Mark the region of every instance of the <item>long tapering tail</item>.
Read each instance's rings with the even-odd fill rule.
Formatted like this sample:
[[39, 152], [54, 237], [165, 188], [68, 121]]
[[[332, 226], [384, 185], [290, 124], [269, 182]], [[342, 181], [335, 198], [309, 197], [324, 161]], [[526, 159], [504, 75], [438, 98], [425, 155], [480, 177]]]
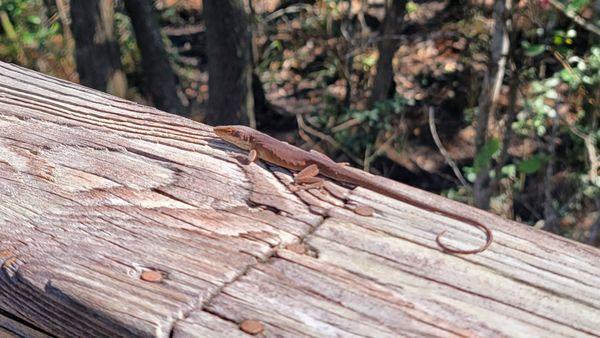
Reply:
[[378, 181], [381, 177], [374, 177], [367, 173], [352, 168], [345, 167], [337, 169], [335, 173], [324, 173], [326, 176], [352, 184], [361, 186], [368, 189], [396, 199], [422, 209], [468, 224], [483, 230], [486, 236], [486, 242], [480, 248], [465, 250], [452, 248], [448, 246], [441, 241], [442, 236], [448, 231], [443, 231], [436, 236], [436, 242], [441, 249], [445, 252], [456, 254], [473, 254], [483, 252], [490, 246], [493, 241], [493, 234], [489, 227], [474, 219], [449, 211], [437, 207], [415, 199], [408, 195], [392, 189], [388, 185]]

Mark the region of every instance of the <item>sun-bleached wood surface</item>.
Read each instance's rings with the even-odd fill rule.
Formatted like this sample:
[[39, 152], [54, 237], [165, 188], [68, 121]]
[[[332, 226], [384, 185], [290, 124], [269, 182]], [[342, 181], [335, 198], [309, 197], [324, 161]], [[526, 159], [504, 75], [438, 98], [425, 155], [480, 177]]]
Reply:
[[[77, 337], [238, 337], [249, 336], [238, 327], [246, 319], [258, 320], [265, 326], [261, 336], [364, 337], [430, 336], [441, 337], [589, 337], [600, 334], [600, 250], [548, 234], [392, 181], [390, 185], [431, 203], [484, 220], [494, 231], [495, 241], [485, 253], [466, 256], [443, 254], [435, 244], [435, 234], [447, 229], [446, 242], [462, 249], [482, 245], [483, 235], [476, 229], [360, 188], [352, 189], [328, 182], [326, 191], [290, 191], [290, 172], [264, 163], [244, 165], [242, 152], [215, 138], [210, 127], [5, 63], [0, 63], [0, 334]], [[357, 206], [371, 206], [374, 216], [361, 216], [354, 210]]]

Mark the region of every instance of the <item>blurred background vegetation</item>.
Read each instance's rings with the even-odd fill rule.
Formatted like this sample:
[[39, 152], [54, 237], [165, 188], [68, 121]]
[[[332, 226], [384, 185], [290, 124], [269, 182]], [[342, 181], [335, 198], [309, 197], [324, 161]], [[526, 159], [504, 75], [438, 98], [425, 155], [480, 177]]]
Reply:
[[118, 0], [0, 0], [0, 59], [210, 124], [245, 123], [304, 148], [313, 148], [358, 167], [486, 209], [503, 216], [596, 246], [600, 244], [600, 187], [598, 146], [600, 109], [600, 0], [449, 0], [431, 1], [381, 0], [204, 0], [164, 0], [160, 1]]

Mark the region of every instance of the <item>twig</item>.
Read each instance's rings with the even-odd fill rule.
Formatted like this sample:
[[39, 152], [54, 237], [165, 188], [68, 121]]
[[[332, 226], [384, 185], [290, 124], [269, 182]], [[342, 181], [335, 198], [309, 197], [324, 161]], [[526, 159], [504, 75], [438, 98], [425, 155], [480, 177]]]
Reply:
[[304, 121], [303, 117], [299, 114], [296, 115], [299, 128], [300, 128], [307, 133], [319, 138], [331, 144], [335, 148], [341, 151], [353, 161], [362, 167], [364, 163], [361, 159], [355, 156], [348, 150], [342, 145], [330, 136], [308, 126]]
[[[497, 67], [490, 93], [491, 97], [490, 99], [489, 114], [491, 116], [495, 116], [498, 105], [498, 100], [503, 82], [504, 77], [506, 70], [506, 66], [508, 59], [508, 55], [510, 51], [510, 43], [511, 43], [509, 34], [512, 30], [512, 22], [508, 14], [511, 10], [512, 4], [512, 0], [503, 0], [505, 3], [501, 14], [500, 21], [495, 22], [496, 25], [500, 23], [501, 27], [499, 30], [495, 30], [494, 34], [498, 34], [499, 35], [497, 43], [500, 44], [492, 48], [491, 52], [493, 61], [495, 59]], [[499, 53], [495, 56], [493, 55]]]
[[303, 131], [305, 130], [300, 129], [298, 132], [298, 133], [300, 137], [309, 147], [313, 148], [318, 147], [316, 143], [311, 139], [309, 135], [305, 134], [307, 133]]
[[6, 11], [0, 11], [0, 23], [8, 39], [14, 42], [18, 39], [18, 36], [10, 19]]
[[302, 11], [303, 10], [307, 10], [305, 11], [310, 12], [312, 8], [312, 6], [308, 4], [295, 4], [297, 5], [292, 5], [282, 9], [280, 9], [272, 13], [266, 17], [265, 17], [264, 21], [267, 22], [271, 21], [283, 15]]
[[433, 107], [429, 107], [429, 124], [431, 133], [434, 140], [440, 152], [452, 169], [455, 175], [463, 186], [471, 191], [471, 187], [466, 180], [460, 171], [453, 159], [449, 155], [442, 143], [437, 132], [435, 124], [435, 112]]
[[362, 120], [355, 118], [348, 120], [337, 125], [331, 128], [331, 132], [336, 133], [362, 123]]
[[577, 136], [581, 138], [584, 142], [588, 155], [588, 160], [590, 164], [590, 169], [588, 174], [589, 178], [592, 183], [596, 182], [597, 177], [600, 166], [599, 158], [596, 151], [595, 142], [595, 138], [593, 134], [585, 134], [573, 126], [569, 126], [571, 131]]
[[501, 151], [494, 169], [495, 172], [496, 182], [498, 182], [501, 175], [501, 170], [507, 160], [510, 143], [512, 136], [512, 125], [516, 119], [517, 113], [517, 109], [516, 109], [518, 98], [519, 88], [518, 90], [519, 82], [519, 73], [514, 61], [514, 56], [512, 52], [509, 56], [510, 60], [510, 66], [511, 72], [509, 82], [509, 100], [506, 114], [506, 118], [504, 121], [504, 133], [502, 141]]
[[396, 129], [392, 135], [384, 142], [372, 153], [368, 156], [365, 156], [364, 165], [363, 167], [365, 171], [369, 171], [371, 162], [376, 158], [381, 155], [390, 144], [397, 138], [399, 133], [398, 129]]
[[365, 12], [367, 5], [368, 0], [361, 0], [361, 3], [358, 14], [358, 19], [361, 26], [361, 35], [365, 33], [363, 32], [366, 32], [367, 26], [365, 18]]
[[549, 3], [556, 9], [562, 12], [566, 16], [582, 27], [590, 32], [600, 36], [600, 27], [588, 22], [582, 17], [574, 11], [568, 11], [565, 6], [565, 5], [556, 0], [549, 0]]
[[[554, 50], [553, 53], [554, 56], [569, 73], [571, 76], [575, 77], [580, 81], [582, 81], [580, 75], [575, 72], [574, 71], [570, 64], [565, 59], [557, 50]], [[589, 96], [589, 94], [585, 87], [585, 86], [580, 87], [582, 88], [585, 93], [585, 94]]]

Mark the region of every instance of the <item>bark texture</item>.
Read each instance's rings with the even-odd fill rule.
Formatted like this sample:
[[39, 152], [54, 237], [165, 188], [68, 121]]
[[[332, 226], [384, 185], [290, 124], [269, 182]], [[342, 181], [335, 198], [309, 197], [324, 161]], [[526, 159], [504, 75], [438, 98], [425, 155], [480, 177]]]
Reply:
[[[488, 127], [490, 116], [494, 116], [497, 106], [497, 101], [504, 78], [506, 63], [506, 56], [509, 50], [510, 44], [506, 21], [506, 16], [507, 8], [510, 8], [511, 0], [502, 0], [495, 3], [493, 12], [494, 24], [490, 49], [490, 57], [486, 74], [484, 75], [482, 91], [479, 100], [476, 128], [475, 145], [476, 154], [480, 154], [487, 141]], [[490, 170], [490, 163], [486, 163], [483, 168], [479, 168], [473, 187], [474, 199], [475, 206], [482, 209], [489, 209], [490, 199], [491, 194], [489, 168]]]
[[393, 57], [399, 46], [399, 41], [397, 37], [402, 28], [403, 21], [406, 10], [406, 5], [407, 1], [403, 0], [386, 0], [386, 14], [381, 31], [381, 40], [378, 44], [379, 58], [378, 58], [376, 75], [374, 80], [373, 87], [369, 101], [369, 106], [373, 106], [375, 102], [387, 99], [395, 88], [393, 88]]
[[100, 90], [117, 96], [124, 97], [127, 89], [126, 77], [122, 69], [119, 46], [115, 37], [114, 26], [114, 12], [112, 0], [89, 0], [85, 1], [70, 1], [71, 29], [75, 42], [75, 57], [80, 83], [85, 86]]
[[180, 115], [186, 115], [184, 108], [178, 96], [177, 77], [170, 64], [160, 30], [156, 18], [153, 6], [153, 2], [145, 0], [126, 0], [124, 2], [135, 32], [138, 48], [140, 49], [144, 74], [144, 86], [146, 92], [150, 97], [154, 106], [162, 110]]
[[206, 0], [204, 4], [204, 14], [206, 23], [209, 82], [209, 100], [206, 121], [211, 125], [240, 123], [255, 126], [254, 107], [254, 100], [252, 92], [252, 45], [247, 6], [244, 0]]

